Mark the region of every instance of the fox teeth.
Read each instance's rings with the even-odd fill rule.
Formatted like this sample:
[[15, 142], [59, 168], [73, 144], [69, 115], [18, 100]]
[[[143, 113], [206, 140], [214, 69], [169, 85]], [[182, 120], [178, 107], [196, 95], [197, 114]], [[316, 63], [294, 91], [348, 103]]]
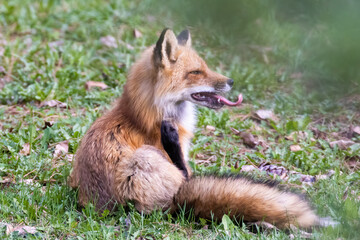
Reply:
[[221, 101], [219, 97], [217, 100], [218, 103], [221, 103]]

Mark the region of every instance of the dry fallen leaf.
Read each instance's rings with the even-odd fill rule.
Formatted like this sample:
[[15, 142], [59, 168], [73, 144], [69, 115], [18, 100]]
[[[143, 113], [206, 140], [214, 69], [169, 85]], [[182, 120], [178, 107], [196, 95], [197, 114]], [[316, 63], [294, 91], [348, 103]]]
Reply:
[[34, 185], [36, 182], [32, 179], [22, 179], [18, 181], [18, 183], [22, 183], [26, 185]]
[[67, 106], [67, 104], [59, 101], [57, 100], [51, 100], [43, 102], [40, 105], [40, 107], [48, 106], [49, 107], [53, 107], [66, 108]]
[[244, 144], [252, 148], [258, 145], [259, 143], [251, 133], [247, 132], [242, 132], [241, 131], [240, 136], [243, 140]]
[[353, 131], [353, 132], [360, 135], [360, 126], [356, 126], [352, 129]]
[[115, 48], [117, 48], [118, 47], [116, 39], [113, 36], [109, 35], [108, 36], [102, 37], [100, 38], [100, 42], [104, 45], [108, 47]]
[[256, 170], [256, 169], [257, 168], [252, 165], [243, 165], [241, 168], [241, 172], [250, 172]]
[[302, 148], [298, 145], [292, 145], [291, 144], [290, 149], [292, 152], [296, 152], [302, 150]]
[[197, 155], [196, 153], [196, 158], [199, 159], [206, 159], [207, 157], [205, 154], [199, 153]]
[[26, 156], [30, 154], [30, 144], [28, 143], [26, 143], [22, 146], [24, 147], [20, 150], [20, 154]]
[[314, 128], [309, 129], [313, 132], [315, 138], [326, 139], [327, 135], [325, 132], [318, 130], [320, 129]]
[[262, 120], [271, 120], [275, 122], [279, 121], [278, 120], [278, 119], [274, 113], [270, 110], [259, 110], [255, 112], [256, 117], [260, 118]]
[[347, 158], [345, 162], [345, 166], [347, 166], [350, 170], [355, 171], [360, 169], [360, 156], [353, 156], [355, 157]]
[[108, 87], [105, 83], [101, 82], [93, 81], [89, 81], [85, 83], [85, 86], [86, 90], [90, 90], [91, 88], [98, 87], [102, 89], [103, 90], [107, 89]]
[[212, 132], [216, 130], [216, 128], [214, 126], [208, 125], [206, 126], [206, 130]]
[[134, 28], [133, 33], [135, 38], [138, 38], [142, 37], [142, 34], [139, 30], [135, 29]]
[[20, 236], [24, 236], [28, 234], [36, 234], [37, 232], [36, 228], [34, 227], [24, 225], [14, 226], [8, 223], [2, 222], [0, 222], [0, 226], [6, 226], [6, 235], [9, 235], [14, 232], [18, 232], [19, 237]]
[[336, 141], [330, 142], [330, 146], [333, 148], [337, 145], [339, 149], [344, 150], [345, 150], [352, 145], [356, 143], [350, 140], [338, 140]]
[[54, 158], [58, 158], [60, 155], [68, 153], [68, 142], [69, 144], [68, 140], [64, 140], [66, 141], [59, 142], [55, 147], [54, 156]]
[[240, 131], [234, 128], [230, 127], [230, 129], [233, 133], [233, 134], [237, 135], [240, 134]]
[[7, 186], [13, 183], [15, 183], [14, 179], [13, 179], [9, 177], [0, 177], [0, 186]]

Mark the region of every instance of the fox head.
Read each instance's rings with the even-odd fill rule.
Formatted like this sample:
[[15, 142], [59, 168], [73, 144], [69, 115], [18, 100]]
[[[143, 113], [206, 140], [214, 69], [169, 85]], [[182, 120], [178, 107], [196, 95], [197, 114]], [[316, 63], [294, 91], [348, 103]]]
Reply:
[[132, 67], [129, 73], [127, 82], [124, 87], [123, 100], [122, 104], [126, 105], [130, 105], [136, 119], [142, 118], [149, 122], [149, 119], [155, 119], [160, 120], [164, 118], [172, 118], [179, 119], [180, 116], [187, 115], [192, 107], [189, 102], [215, 109], [220, 108], [225, 105], [233, 106], [241, 104], [242, 98], [240, 94], [237, 102], [232, 102], [220, 95], [231, 90], [234, 81], [209, 69], [206, 63], [191, 47], [191, 37], [189, 31], [185, 30], [177, 36], [169, 29], [162, 30], [162, 32], [156, 44], [146, 50], [138, 60]]
[[209, 69], [206, 63], [191, 47], [191, 37], [188, 30], [184, 30], [176, 37], [172, 30], [168, 29], [164, 29], [159, 38], [153, 50], [153, 63], [157, 73], [155, 85], [156, 90], [155, 95], [158, 101], [167, 103], [172, 102], [190, 101], [196, 104], [215, 109], [220, 108], [225, 105], [233, 105], [239, 103], [232, 103], [220, 95], [230, 90], [234, 82], [233, 80]]

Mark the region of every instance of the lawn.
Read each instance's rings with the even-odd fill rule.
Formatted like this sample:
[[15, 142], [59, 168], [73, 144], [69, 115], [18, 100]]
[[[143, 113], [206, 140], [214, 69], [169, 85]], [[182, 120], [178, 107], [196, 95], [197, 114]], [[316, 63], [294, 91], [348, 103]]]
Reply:
[[[167, 8], [162, 1], [98, 0], [38, 0], [0, 0], [0, 238], [58, 239], [281, 239], [310, 237], [317, 239], [357, 239], [360, 224], [360, 101], [358, 72], [349, 64], [340, 69], [342, 61], [317, 61], [322, 53], [311, 48], [324, 36], [313, 32], [306, 35], [306, 29], [290, 21], [279, 24], [279, 19], [270, 14], [260, 13], [270, 21], [263, 22], [255, 17], [257, 8], [250, 4], [251, 16], [241, 12], [249, 23], [238, 34], [229, 34], [234, 28], [221, 29], [222, 22], [211, 28], [211, 16], [201, 24], [198, 19], [187, 17], [197, 15], [185, 8], [200, 9], [199, 3], [193, 6], [170, 4]], [[330, 218], [338, 224], [332, 227], [314, 229], [310, 236], [296, 230], [282, 231], [274, 229], [253, 233], [246, 227], [227, 217], [218, 223], [201, 219], [195, 221], [192, 215], [181, 214], [176, 217], [160, 212], [145, 215], [136, 211], [132, 205], [128, 210], [120, 207], [113, 213], [105, 212], [97, 213], [91, 205], [81, 209], [77, 204], [77, 192], [66, 185], [78, 144], [94, 120], [110, 109], [113, 101], [121, 95], [129, 68], [143, 50], [154, 43], [164, 27], [170, 27], [179, 32], [189, 25], [194, 47], [213, 69], [236, 80], [230, 98], [234, 98], [240, 91], [244, 96], [244, 103], [239, 107], [216, 111], [203, 108], [198, 109], [198, 123], [190, 154], [190, 164], [196, 174], [211, 172], [218, 174], [229, 172], [253, 175], [258, 178], [277, 179], [281, 185], [307, 196], [320, 216]], [[349, 61], [357, 57], [351, 49], [344, 49]], [[339, 56], [340, 52], [333, 51], [331, 56]], [[335, 80], [340, 78], [344, 80], [341, 85]], [[315, 58], [309, 60], [309, 54]]]

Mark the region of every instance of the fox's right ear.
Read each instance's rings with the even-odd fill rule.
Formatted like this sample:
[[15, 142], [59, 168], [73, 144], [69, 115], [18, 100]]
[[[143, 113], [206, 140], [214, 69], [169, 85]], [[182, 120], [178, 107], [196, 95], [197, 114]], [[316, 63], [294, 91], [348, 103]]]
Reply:
[[175, 54], [178, 48], [178, 41], [175, 35], [172, 30], [165, 28], [162, 32], [156, 44], [154, 49], [153, 56], [154, 63], [156, 67], [168, 67], [177, 60]]

